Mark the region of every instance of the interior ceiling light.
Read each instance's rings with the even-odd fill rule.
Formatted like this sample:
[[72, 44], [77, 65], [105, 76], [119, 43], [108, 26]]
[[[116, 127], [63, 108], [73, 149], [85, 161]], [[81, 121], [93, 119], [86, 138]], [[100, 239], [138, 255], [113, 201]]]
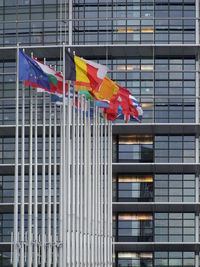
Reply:
[[151, 107], [154, 105], [151, 103], [142, 103], [142, 107], [144, 108]]
[[123, 220], [127, 221], [125, 220], [138, 221], [145, 221], [152, 220], [153, 218], [153, 216], [149, 214], [120, 214], [118, 217], [119, 220]]
[[153, 182], [153, 177], [149, 176], [145, 177], [141, 177], [131, 176], [133, 177], [129, 176], [120, 176], [118, 179], [119, 182], [126, 183], [131, 183], [136, 182], [140, 183], [147, 182]]
[[123, 27], [125, 28], [119, 28], [117, 29], [118, 33], [132, 33], [140, 30], [136, 28], [129, 28]]
[[153, 71], [153, 65], [141, 65], [141, 71]]
[[153, 33], [153, 27], [142, 27], [141, 30], [142, 33]]
[[137, 65], [119, 65], [118, 67], [117, 65], [117, 70], [127, 71], [138, 70], [139, 70], [139, 66]]

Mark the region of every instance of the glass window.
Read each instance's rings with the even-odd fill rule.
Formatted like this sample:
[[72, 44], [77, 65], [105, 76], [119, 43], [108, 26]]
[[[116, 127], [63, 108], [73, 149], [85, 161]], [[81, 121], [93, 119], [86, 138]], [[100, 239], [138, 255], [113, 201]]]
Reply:
[[126, 241], [127, 242], [148, 242], [153, 241], [153, 225], [152, 221], [153, 219], [152, 214], [144, 214], [140, 213], [136, 214], [129, 213], [125, 214], [124, 213], [118, 215], [118, 233], [117, 240], [120, 242]]
[[130, 175], [122, 175], [118, 176], [118, 201], [122, 202], [123, 201], [128, 202], [126, 201], [135, 202], [144, 202], [153, 201], [153, 176], [149, 175], [149, 176], [142, 175], [138, 176]]

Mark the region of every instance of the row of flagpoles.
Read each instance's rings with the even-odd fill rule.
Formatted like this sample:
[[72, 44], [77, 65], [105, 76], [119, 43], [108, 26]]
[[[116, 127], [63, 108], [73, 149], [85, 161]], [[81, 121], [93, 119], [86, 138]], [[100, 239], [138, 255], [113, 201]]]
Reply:
[[[63, 54], [65, 55], [63, 59], [64, 65], [63, 69], [61, 73], [46, 65], [41, 62], [36, 58], [32, 58], [25, 54], [20, 48], [19, 53], [19, 80], [24, 81], [25, 85], [33, 87], [51, 94], [55, 102], [62, 104], [68, 90], [72, 89], [80, 92], [101, 108], [102, 115], [108, 120], [113, 121], [117, 119], [122, 119], [126, 121], [133, 120], [141, 121], [143, 113], [142, 106], [129, 91], [110, 79], [106, 75], [108, 70], [106, 66], [79, 57], [66, 51], [65, 45], [63, 45]], [[63, 92], [63, 83], [65, 83], [65, 95]], [[68, 83], [65, 81], [71, 81]]]
[[[19, 82], [19, 45], [17, 51], [16, 103], [15, 164], [14, 229], [12, 244], [12, 259], [13, 266], [71, 266], [112, 266], [112, 158], [112, 130], [111, 123], [101, 118], [99, 108], [94, 105], [91, 113], [91, 102], [83, 95], [72, 93], [69, 89], [66, 97], [65, 86], [63, 82], [63, 105], [59, 106], [51, 102], [49, 95], [30, 89], [28, 134], [25, 130], [27, 126], [25, 122], [25, 88], [22, 84], [22, 99], [19, 98], [20, 87]], [[25, 136], [28, 135], [29, 154], [28, 158], [29, 166], [28, 171], [25, 162]], [[38, 137], [42, 138], [42, 164], [38, 163]], [[63, 53], [63, 80], [65, 80], [65, 47]], [[38, 124], [38, 112], [42, 109], [42, 125]], [[25, 201], [25, 193], [28, 189], [28, 201]], [[28, 185], [25, 180], [26, 171], [28, 175]], [[22, 115], [19, 120], [20, 104]], [[20, 152], [19, 145], [20, 138], [22, 146]], [[28, 226], [25, 218], [28, 214]], [[21, 153], [21, 162], [18, 158]], [[39, 196], [41, 190], [41, 202]], [[41, 180], [38, 178], [41, 173]], [[42, 98], [42, 107], [40, 104]], [[21, 187], [21, 193], [18, 192]]]

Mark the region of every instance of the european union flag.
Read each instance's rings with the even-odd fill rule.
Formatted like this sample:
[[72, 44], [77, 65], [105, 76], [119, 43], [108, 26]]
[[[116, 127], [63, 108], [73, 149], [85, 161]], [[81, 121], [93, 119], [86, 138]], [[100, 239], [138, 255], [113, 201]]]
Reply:
[[23, 52], [24, 51], [19, 50], [19, 80], [21, 81], [25, 81], [26, 85], [32, 86], [32, 87], [45, 89], [50, 91], [50, 85], [49, 80], [47, 75], [40, 67], [35, 60], [30, 57]]

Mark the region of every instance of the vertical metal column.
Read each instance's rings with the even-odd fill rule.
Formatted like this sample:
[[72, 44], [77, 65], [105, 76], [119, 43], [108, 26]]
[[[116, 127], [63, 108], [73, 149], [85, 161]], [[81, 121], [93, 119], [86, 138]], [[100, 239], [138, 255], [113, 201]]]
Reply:
[[66, 148], [68, 151], [68, 142], [65, 142], [66, 134], [66, 128], [65, 130], [66, 124], [66, 114], [65, 95], [65, 44], [63, 44], [63, 101], [62, 120], [62, 138], [61, 142], [62, 150], [62, 164], [61, 166], [62, 170], [63, 190], [62, 196], [63, 218], [63, 233], [62, 231], [63, 239], [63, 248], [62, 263], [62, 267], [64, 267], [66, 266], [67, 258], [67, 233], [67, 211], [66, 213], [67, 199], [66, 192], [67, 190], [66, 185], [67, 181], [66, 176]]
[[42, 220], [41, 239], [41, 267], [44, 267], [45, 265], [45, 249], [46, 244], [45, 237], [45, 192], [46, 192], [45, 188], [46, 170], [46, 130], [46, 95], [45, 91], [43, 94], [43, 129], [42, 148]]
[[100, 231], [101, 227], [101, 220], [100, 215], [101, 217], [100, 208], [100, 200], [101, 202], [100, 195], [100, 189], [101, 185], [100, 180], [100, 113], [98, 107], [97, 109], [97, 233], [98, 251], [98, 266], [101, 266], [101, 235]]
[[84, 218], [83, 222], [84, 226], [84, 243], [83, 247], [84, 253], [84, 262], [85, 266], [88, 266], [87, 249], [87, 196], [86, 192], [87, 184], [87, 141], [86, 143], [87, 139], [86, 132], [87, 134], [86, 117], [86, 110], [87, 112], [86, 100], [84, 96], [84, 136], [83, 142], [84, 142], [83, 148], [84, 146], [84, 164], [83, 169], [84, 167], [83, 174], [84, 172], [83, 179], [83, 208]]
[[88, 228], [87, 232], [88, 232], [87, 240], [88, 244], [87, 243], [88, 257], [88, 266], [91, 266], [91, 140], [90, 121], [90, 101], [88, 98], [87, 105], [87, 126], [86, 124], [87, 130], [87, 155], [88, 159], [87, 170], [87, 178], [88, 182], [87, 189], [88, 203], [87, 207], [88, 211], [87, 215], [88, 219], [87, 225], [88, 223]]
[[32, 172], [32, 152], [33, 134], [33, 127], [32, 123], [33, 117], [33, 106], [32, 108], [33, 102], [32, 90], [30, 87], [30, 120], [29, 139], [29, 187], [28, 206], [28, 267], [31, 267], [32, 265], [32, 186], [32, 177], [33, 179]]
[[79, 128], [80, 126], [80, 118], [79, 114], [80, 110], [79, 108], [80, 104], [79, 91], [77, 94], [77, 118], [76, 123], [77, 121], [76, 128], [76, 183], [77, 187], [76, 194], [77, 197], [76, 202], [76, 262], [76, 266], [80, 266], [80, 174], [79, 170], [80, 170], [79, 166], [80, 162], [79, 159], [80, 155], [79, 151], [80, 147], [79, 141], [80, 142], [79, 134], [80, 134]]
[[95, 243], [95, 139], [94, 141], [95, 135], [95, 104], [93, 104], [93, 112], [92, 131], [92, 146], [91, 150], [92, 156], [92, 166], [91, 187], [91, 266], [95, 266], [95, 257], [94, 252], [95, 254], [95, 247], [94, 249]]
[[[198, 211], [195, 215], [195, 242], [198, 243], [199, 243], [199, 215]], [[200, 173], [196, 172], [195, 181], [195, 199], [197, 204], [199, 204], [199, 174]], [[196, 136], [195, 142], [196, 154], [196, 164], [199, 164], [199, 136]], [[195, 255], [195, 267], [199, 267], [199, 253]]]
[[21, 186], [21, 224], [20, 241], [21, 245], [20, 254], [20, 266], [23, 267], [24, 267], [24, 204], [25, 186], [24, 176], [25, 170], [24, 161], [26, 160], [24, 159], [25, 153], [25, 100], [24, 83], [22, 86], [22, 123], [21, 146]]
[[97, 184], [97, 147], [97, 109], [95, 105], [94, 106], [94, 126], [95, 130], [94, 137], [94, 158], [95, 156], [94, 163], [94, 171], [95, 169], [94, 176], [94, 198], [95, 196], [94, 203], [94, 236], [95, 234], [94, 241], [94, 261], [95, 259], [94, 265], [95, 267], [98, 266], [98, 235], [97, 237], [98, 231], [98, 198], [97, 189], [98, 191]]
[[196, 33], [196, 43], [198, 46], [199, 42], [199, 33], [200, 35], [199, 26], [199, 8], [200, 8], [199, 4], [199, 0], [197, 0], [195, 1], [196, 11], [196, 23], [195, 27]]
[[103, 200], [104, 202], [103, 193], [104, 193], [103, 188], [103, 165], [103, 145], [103, 126], [102, 119], [100, 119], [100, 241], [100, 260], [101, 258], [100, 266], [103, 266], [103, 255], [104, 243], [103, 230], [104, 222], [103, 217], [104, 219], [103, 206]]
[[[64, 213], [63, 212], [63, 189], [64, 185], [63, 178], [63, 145], [63, 123], [64, 125], [63, 118], [63, 113], [62, 115], [63, 109], [61, 105], [59, 114], [60, 116], [60, 175], [59, 194], [59, 243], [60, 241], [59, 248], [59, 259], [58, 266], [61, 267], [64, 265], [62, 263], [63, 259], [63, 217]], [[63, 98], [63, 102], [64, 104], [64, 100]]]
[[76, 257], [75, 252], [75, 241], [76, 233], [75, 229], [76, 219], [75, 214], [76, 204], [75, 206], [76, 197], [75, 199], [76, 192], [75, 167], [75, 155], [76, 151], [75, 146], [75, 92], [73, 89], [72, 111], [72, 148], [71, 152], [72, 156], [72, 172], [71, 181], [72, 179], [71, 185], [72, 199], [72, 203], [71, 224], [72, 226], [70, 238], [71, 238], [71, 247], [72, 251], [71, 255], [71, 265], [69, 266], [75, 266]]
[[38, 172], [38, 161], [37, 144], [38, 140], [37, 126], [37, 91], [35, 91], [35, 118], [34, 125], [35, 123], [34, 141], [34, 181], [34, 267], [37, 267], [38, 265]]
[[108, 241], [107, 237], [108, 233], [107, 222], [107, 200], [108, 193], [107, 182], [108, 179], [107, 174], [107, 122], [105, 119], [104, 128], [104, 266], [107, 267], [108, 265]]
[[[199, 63], [199, 52], [196, 58], [196, 100], [195, 117], [195, 121], [198, 126], [199, 122]], [[199, 205], [199, 172], [196, 171], [195, 178], [195, 200]], [[199, 214], [198, 211], [195, 215], [195, 242], [199, 242]], [[199, 164], [199, 134], [196, 134], [195, 139], [195, 152], [196, 150], [195, 160], [196, 164]], [[199, 267], [199, 253], [195, 255], [195, 267]], [[199, 0], [197, 0], [196, 3], [196, 15], [200, 16], [199, 15]], [[198, 26], [196, 29], [197, 32], [196, 33], [196, 41], [200, 42], [199, 41], [199, 28]], [[199, 21], [197, 20], [198, 25], [199, 26]], [[198, 11], [197, 9], [198, 7]]]
[[199, 86], [200, 86], [199, 82], [200, 76], [199, 78], [200, 65], [199, 67], [200, 63], [200, 58], [199, 53], [196, 58], [196, 78], [195, 76], [196, 80], [196, 101], [195, 105], [196, 103], [195, 107], [196, 105], [195, 110], [195, 121], [197, 125], [199, 122], [199, 112], [200, 112], [199, 108], [199, 104], [200, 104], [199, 100], [200, 92], [199, 94], [200, 89]]
[[51, 98], [49, 98], [49, 144], [48, 149], [49, 154], [48, 171], [48, 197], [47, 220], [47, 267], [50, 267], [51, 265], [52, 254], [51, 235], [51, 188], [52, 183], [51, 178], [52, 180], [51, 172], [52, 156], [51, 149], [52, 151], [51, 145], [52, 147], [52, 128], [51, 115], [52, 111], [51, 106]]
[[83, 206], [83, 168], [83, 131], [83, 97], [81, 94], [81, 101], [80, 105], [81, 109], [80, 114], [80, 206], [79, 204], [80, 212], [80, 267], [83, 267], [84, 265], [83, 261], [84, 259], [84, 253], [83, 249], [84, 239], [84, 228], [83, 219], [84, 221]]
[[13, 266], [16, 267], [17, 267], [18, 263], [18, 155], [19, 131], [19, 125], [18, 127], [19, 119], [19, 44], [17, 44], [16, 57], [16, 110], [15, 119], [16, 123], [15, 130], [15, 171], [14, 198], [14, 255]]
[[112, 124], [110, 120], [108, 126], [109, 127], [109, 131], [108, 135], [109, 139], [108, 150], [108, 174], [109, 192], [109, 199], [108, 203], [109, 217], [108, 223], [109, 231], [109, 241], [110, 249], [109, 247], [110, 261], [110, 267], [112, 267]]
[[65, 216], [67, 224], [66, 225], [66, 232], [64, 229], [64, 235], [66, 235], [67, 233], [67, 266], [70, 267], [71, 259], [71, 238], [70, 240], [71, 234], [71, 186], [71, 133], [70, 135], [71, 129], [71, 109], [70, 90], [70, 86], [68, 83], [68, 91], [67, 120], [67, 128], [65, 136], [66, 144], [66, 148], [65, 150], [63, 145], [64, 150], [67, 155], [66, 160], [67, 158], [66, 171], [66, 176], [64, 176], [64, 180], [66, 188], [65, 199], [66, 204], [64, 205], [67, 205], [66, 214]]
[[54, 198], [53, 205], [53, 245], [54, 243], [53, 250], [53, 267], [56, 267], [57, 265], [57, 108], [55, 103], [54, 105], [54, 187], [54, 195], [53, 200]]
[[72, 45], [72, 40], [73, 26], [73, 20], [72, 22], [73, 16], [73, 0], [69, 0], [69, 43], [68, 41], [69, 45]]
[[107, 214], [107, 218], [108, 236], [108, 266], [111, 266], [111, 260], [110, 262], [111, 254], [111, 247], [112, 241], [111, 241], [110, 224], [110, 220], [111, 204], [110, 206], [111, 200], [111, 196], [110, 179], [111, 179], [110, 174], [110, 162], [109, 164], [110, 158], [110, 122], [108, 122], [108, 136], [107, 143], [108, 141], [107, 148], [107, 177], [108, 195], [108, 199], [107, 206], [108, 210]]

